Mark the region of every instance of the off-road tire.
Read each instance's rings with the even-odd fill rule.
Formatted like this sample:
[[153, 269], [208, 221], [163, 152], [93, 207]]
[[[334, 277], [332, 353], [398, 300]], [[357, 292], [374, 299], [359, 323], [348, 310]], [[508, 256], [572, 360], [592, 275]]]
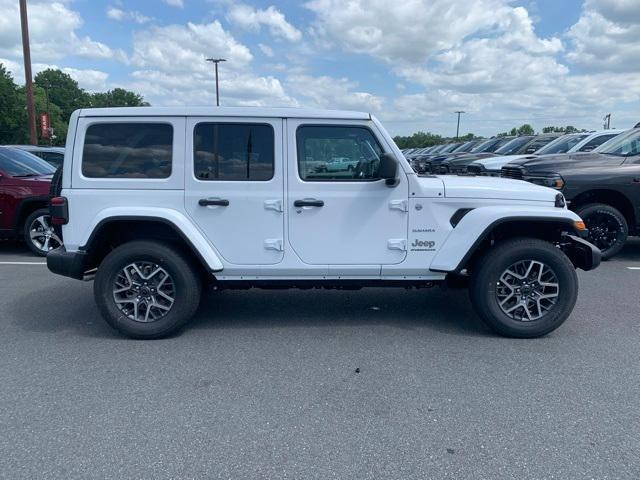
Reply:
[[[567, 319], [575, 306], [578, 290], [578, 280], [574, 266], [565, 254], [551, 243], [542, 240], [530, 238], [514, 238], [497, 243], [475, 266], [470, 285], [470, 295], [472, 303], [479, 316], [489, 328], [501, 335], [518, 338], [533, 338], [543, 336], [556, 329]], [[528, 260], [540, 262], [550, 267], [556, 275], [559, 287], [556, 303], [540, 319], [529, 321], [515, 320], [505, 313], [499, 304], [497, 292], [501, 275], [516, 262]]]
[[[167, 336], [181, 329], [197, 311], [199, 305], [202, 285], [196, 270], [190, 260], [177, 249], [167, 244], [153, 241], [132, 241], [119, 246], [107, 255], [98, 267], [94, 284], [94, 297], [100, 312], [109, 325], [127, 337], [138, 339], [154, 339]], [[116, 304], [114, 288], [117, 277], [126, 266], [136, 262], [149, 262], [164, 269], [171, 277], [174, 287], [174, 301], [169, 311], [162, 317], [154, 321], [144, 322], [136, 321], [125, 314]]]
[[[611, 258], [621, 251], [624, 246], [628, 236], [629, 229], [628, 224], [623, 214], [618, 210], [610, 205], [602, 204], [590, 204], [579, 207], [576, 212], [583, 220], [586, 226], [589, 230], [589, 237], [586, 239], [601, 249], [603, 261]], [[597, 217], [602, 218], [608, 218], [610, 222], [616, 226], [616, 238], [614, 243], [608, 248], [603, 248], [595, 236], [599, 234], [595, 222]]]

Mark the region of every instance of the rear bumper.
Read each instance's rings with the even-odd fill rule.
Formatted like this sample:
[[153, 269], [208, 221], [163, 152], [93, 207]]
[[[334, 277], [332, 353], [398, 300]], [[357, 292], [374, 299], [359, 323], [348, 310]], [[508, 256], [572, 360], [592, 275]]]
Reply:
[[47, 266], [50, 271], [56, 274], [80, 280], [84, 278], [87, 262], [87, 257], [86, 253], [81, 251], [75, 252], [67, 252], [64, 246], [60, 247], [47, 253]]
[[576, 267], [586, 271], [592, 270], [598, 267], [601, 261], [601, 253], [599, 249], [584, 239], [574, 235], [566, 234], [563, 236], [562, 249]]

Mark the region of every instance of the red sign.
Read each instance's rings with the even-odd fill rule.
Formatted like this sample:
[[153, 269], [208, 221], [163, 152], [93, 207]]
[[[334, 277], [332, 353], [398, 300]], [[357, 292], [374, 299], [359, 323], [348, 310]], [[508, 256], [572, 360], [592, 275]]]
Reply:
[[42, 138], [48, 139], [50, 135], [50, 128], [49, 117], [48, 113], [42, 113], [40, 116], [40, 125], [41, 129], [40, 133]]

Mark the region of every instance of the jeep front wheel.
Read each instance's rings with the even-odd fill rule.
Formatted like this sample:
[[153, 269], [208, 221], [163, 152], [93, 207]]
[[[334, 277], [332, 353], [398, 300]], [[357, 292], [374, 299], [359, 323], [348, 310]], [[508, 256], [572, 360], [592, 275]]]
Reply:
[[120, 246], [107, 255], [98, 268], [94, 284], [94, 296], [101, 314], [112, 327], [131, 338], [148, 339], [164, 337], [178, 330], [195, 314], [200, 301], [201, 283], [190, 261], [180, 252], [166, 244], [148, 241], [135, 241]]
[[542, 336], [558, 328], [570, 315], [577, 299], [578, 281], [574, 266], [563, 252], [550, 243], [537, 239], [519, 238], [504, 241], [497, 244], [484, 256], [477, 266], [473, 275], [470, 290], [471, 300], [478, 314], [491, 329], [502, 335], [520, 338], [530, 338]]

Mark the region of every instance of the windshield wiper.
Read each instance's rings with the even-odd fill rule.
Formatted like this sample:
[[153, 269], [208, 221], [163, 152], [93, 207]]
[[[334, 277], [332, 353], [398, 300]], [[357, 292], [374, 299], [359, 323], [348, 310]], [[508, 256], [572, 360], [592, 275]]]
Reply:
[[43, 173], [28, 173], [30, 174], [17, 175], [13, 175], [14, 178], [21, 178], [39, 176], [49, 175], [51, 174]]

